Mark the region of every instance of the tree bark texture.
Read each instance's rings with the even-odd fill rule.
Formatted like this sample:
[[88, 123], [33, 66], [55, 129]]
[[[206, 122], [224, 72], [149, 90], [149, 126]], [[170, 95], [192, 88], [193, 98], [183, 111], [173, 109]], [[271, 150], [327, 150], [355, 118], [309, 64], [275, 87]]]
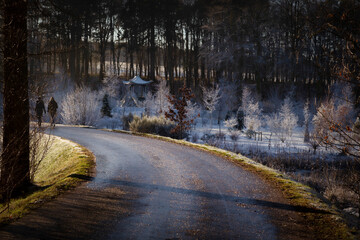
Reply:
[[4, 111], [3, 134], [3, 149], [1, 163], [1, 167], [0, 184], [3, 195], [7, 197], [12, 193], [16, 193], [20, 192], [30, 183], [29, 170], [29, 108], [28, 85], [27, 52], [27, 0], [5, 0], [4, 3], [4, 63]]

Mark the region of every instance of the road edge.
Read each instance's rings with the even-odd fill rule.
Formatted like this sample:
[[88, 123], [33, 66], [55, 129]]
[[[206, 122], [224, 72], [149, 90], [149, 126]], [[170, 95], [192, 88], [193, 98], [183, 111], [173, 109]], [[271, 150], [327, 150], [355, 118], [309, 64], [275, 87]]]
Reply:
[[222, 157], [235, 163], [245, 169], [258, 175], [271, 183], [283, 193], [285, 198], [295, 207], [312, 209], [315, 210], [311, 212], [301, 213], [302, 217], [305, 219], [308, 226], [316, 235], [316, 239], [338, 240], [343, 239], [355, 239], [355, 236], [351, 232], [340, 212], [336, 207], [331, 205], [320, 198], [315, 191], [308, 186], [293, 180], [288, 176], [276, 170], [263, 165], [239, 154], [204, 144], [193, 143], [183, 140], [179, 140], [157, 135], [119, 130], [100, 129], [106, 131], [145, 137], [164, 141], [191, 147], [200, 150]]

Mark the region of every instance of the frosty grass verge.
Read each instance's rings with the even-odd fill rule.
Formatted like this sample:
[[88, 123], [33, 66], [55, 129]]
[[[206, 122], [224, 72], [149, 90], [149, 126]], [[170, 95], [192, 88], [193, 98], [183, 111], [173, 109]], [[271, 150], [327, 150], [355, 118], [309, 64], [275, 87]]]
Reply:
[[[11, 222], [22, 217], [33, 209], [40, 207], [45, 203], [53, 199], [64, 191], [74, 188], [84, 181], [76, 176], [90, 176], [91, 170], [94, 166], [95, 162], [95, 158], [93, 154], [80, 145], [69, 140], [54, 136], [51, 136], [52, 140], [51, 147], [47, 152], [45, 157], [40, 164], [37, 172], [35, 176], [35, 183], [40, 188], [24, 198], [14, 199], [10, 202], [8, 210], [3, 211], [0, 215], [0, 226]], [[5, 206], [0, 205], [0, 212], [4, 209]]]

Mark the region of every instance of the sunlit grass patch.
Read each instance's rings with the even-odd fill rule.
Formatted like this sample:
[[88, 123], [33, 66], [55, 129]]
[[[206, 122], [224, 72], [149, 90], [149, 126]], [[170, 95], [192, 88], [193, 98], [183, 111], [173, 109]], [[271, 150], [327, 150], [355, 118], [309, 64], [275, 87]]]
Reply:
[[85, 181], [75, 176], [90, 176], [91, 172], [90, 172], [95, 163], [95, 159], [92, 153], [76, 144], [67, 140], [62, 139], [58, 137], [51, 137], [51, 144], [45, 156], [40, 163], [34, 177], [34, 185], [29, 189], [29, 193], [26, 197], [22, 197], [17, 199], [12, 199], [8, 205], [0, 204], [0, 211], [3, 211], [0, 215], [0, 225], [8, 223], [21, 217], [32, 209], [40, 206], [44, 203], [54, 198], [64, 191], [76, 187], [80, 182]]

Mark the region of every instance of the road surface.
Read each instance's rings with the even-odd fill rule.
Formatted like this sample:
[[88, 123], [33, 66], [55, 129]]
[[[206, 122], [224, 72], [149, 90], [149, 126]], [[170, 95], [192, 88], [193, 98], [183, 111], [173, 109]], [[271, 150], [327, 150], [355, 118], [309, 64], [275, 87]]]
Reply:
[[244, 239], [311, 239], [311, 233], [305, 229], [300, 213], [302, 211], [291, 206], [274, 187], [255, 175], [244, 170], [230, 161], [189, 147], [147, 138], [86, 128], [56, 127], [53, 134], [76, 142], [90, 149], [96, 155], [96, 176], [89, 182], [47, 204], [14, 223], [0, 229], [0, 239]]

